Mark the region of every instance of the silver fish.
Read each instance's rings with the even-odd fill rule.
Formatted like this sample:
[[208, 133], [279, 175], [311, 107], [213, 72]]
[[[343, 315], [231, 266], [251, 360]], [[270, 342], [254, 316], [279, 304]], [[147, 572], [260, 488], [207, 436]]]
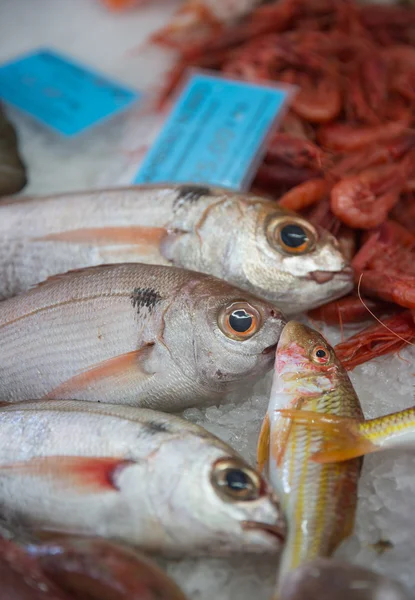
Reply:
[[138, 262], [153, 264], [172, 265], [210, 274], [274, 303], [288, 315], [299, 313], [346, 294], [353, 286], [352, 270], [339, 248], [337, 241], [327, 232], [315, 228], [303, 218], [280, 207], [274, 202], [249, 194], [240, 194], [222, 189], [196, 186], [139, 186], [135, 187], [37, 198], [4, 199], [0, 203], [0, 298], [9, 297], [53, 275], [75, 269], [109, 263]]
[[30, 291], [0, 303], [0, 399], [9, 402], [43, 399], [74, 399], [129, 404], [172, 411], [205, 403], [212, 403], [229, 391], [263, 374], [271, 368], [276, 344], [285, 321], [281, 312], [272, 305], [211, 276], [172, 267], [137, 264], [118, 264], [91, 268], [58, 276]]
[[172, 555], [197, 554], [217, 555], [242, 552], [274, 552], [279, 548], [285, 531], [277, 500], [259, 474], [246, 463], [234, 450], [202, 428], [180, 418], [146, 409], [75, 401], [53, 402], [24, 403], [0, 408], [0, 502], [2, 515], [13, 531], [13, 522], [33, 530], [100, 536], [153, 552]]

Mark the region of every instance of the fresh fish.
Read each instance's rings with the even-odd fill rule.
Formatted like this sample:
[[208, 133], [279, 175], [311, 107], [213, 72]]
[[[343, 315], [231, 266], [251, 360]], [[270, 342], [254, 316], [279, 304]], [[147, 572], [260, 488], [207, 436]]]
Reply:
[[259, 474], [253, 469], [230, 447], [200, 427], [180, 418], [147, 409], [73, 401], [24, 403], [0, 407], [0, 503], [2, 517], [12, 532], [14, 525], [37, 531], [62, 531], [68, 534], [103, 537], [153, 552], [175, 555], [200, 554], [218, 555], [239, 552], [275, 552], [280, 546], [285, 529], [277, 500]]
[[[62, 592], [50, 581], [46, 578], [36, 561], [26, 551], [10, 541], [0, 539], [0, 600], [74, 600]], [[77, 600], [88, 600], [81, 597]]]
[[0, 196], [8, 195], [18, 192], [25, 187], [27, 182], [26, 175], [26, 170], [19, 153], [17, 136], [14, 128], [6, 116], [0, 104]]
[[173, 581], [148, 558], [120, 545], [96, 538], [75, 538], [67, 537], [53, 542], [32, 544], [28, 546], [17, 545], [13, 542], [0, 539], [0, 600], [6, 600], [186, 600], [184, 595]]
[[275, 350], [285, 319], [281, 312], [272, 305], [213, 277], [177, 268], [137, 264], [121, 264], [95, 267], [56, 277], [28, 292], [0, 303], [0, 399], [9, 402], [37, 399], [74, 399], [129, 404], [172, 411], [204, 403], [212, 403], [227, 392], [268, 371], [272, 366]]
[[274, 303], [288, 314], [299, 313], [348, 293], [353, 287], [352, 271], [334, 238], [323, 230], [316, 229], [306, 220], [281, 208], [275, 203], [256, 196], [199, 186], [139, 186], [135, 187], [47, 197], [6, 199], [0, 202], [0, 298], [8, 297], [24, 290], [52, 275], [90, 266], [128, 262], [172, 265], [210, 274]]
[[312, 412], [294, 411], [289, 412], [290, 418], [297, 423], [301, 423], [310, 429], [324, 433], [326, 439], [318, 451], [312, 457], [314, 461], [319, 463], [340, 462], [383, 450], [396, 448], [404, 446], [415, 446], [415, 406], [407, 409], [369, 420], [361, 420], [354, 418], [331, 415], [324, 415]]
[[287, 518], [288, 535], [282, 558], [278, 579], [278, 592], [286, 575], [304, 563], [318, 557], [327, 557], [331, 555], [343, 539], [351, 534], [353, 529], [357, 497], [357, 485], [361, 467], [361, 458], [346, 462], [322, 465], [310, 460], [311, 456], [320, 449], [325, 439], [324, 432], [311, 430], [307, 426], [288, 420], [289, 413], [280, 413], [280, 409], [294, 409], [361, 419], [363, 417], [359, 401], [348, 376], [333, 350], [320, 334], [306, 326], [291, 320], [285, 327], [281, 335], [276, 354], [274, 376], [268, 412], [261, 433], [258, 448], [258, 462], [261, 467], [267, 464], [269, 479], [279, 495], [282, 507]]
[[307, 563], [288, 575], [282, 589], [281, 600], [411, 600], [401, 585], [379, 574], [364, 568], [337, 560], [320, 558]]
[[65, 537], [52, 542], [32, 545], [25, 549], [37, 563], [46, 577], [73, 599], [86, 600], [186, 600], [185, 596], [174, 582], [153, 562], [147, 557], [121, 545], [97, 538], [79, 538]]

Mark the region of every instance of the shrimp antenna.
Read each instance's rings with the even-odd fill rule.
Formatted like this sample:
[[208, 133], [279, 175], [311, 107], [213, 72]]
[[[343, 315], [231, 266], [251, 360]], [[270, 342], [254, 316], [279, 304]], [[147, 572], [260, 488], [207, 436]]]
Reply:
[[363, 277], [363, 273], [361, 273], [359, 279], [357, 290], [358, 295], [359, 299], [368, 312], [373, 316], [375, 320], [379, 322], [382, 326], [390, 332], [396, 337], [400, 339], [409, 345], [415, 346], [415, 344], [411, 342], [405, 338], [401, 336], [386, 325], [374, 314], [363, 300], [360, 291], [361, 282]]

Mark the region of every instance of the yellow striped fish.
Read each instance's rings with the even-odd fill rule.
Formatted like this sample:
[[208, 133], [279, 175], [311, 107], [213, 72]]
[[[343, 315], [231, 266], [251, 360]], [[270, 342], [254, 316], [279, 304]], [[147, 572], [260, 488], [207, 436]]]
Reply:
[[283, 329], [277, 349], [271, 398], [258, 443], [258, 462], [261, 469], [266, 467], [272, 486], [278, 491], [288, 523], [288, 535], [281, 562], [278, 577], [277, 594], [286, 575], [304, 563], [319, 557], [328, 557], [333, 553], [342, 540], [352, 533], [357, 499], [357, 486], [362, 460], [356, 459], [340, 463], [320, 464], [309, 459], [322, 447], [328, 435], [320, 428], [314, 429], [282, 415], [280, 409], [292, 409], [359, 419], [363, 418], [361, 407], [348, 375], [330, 346], [320, 334], [306, 326], [291, 320]]

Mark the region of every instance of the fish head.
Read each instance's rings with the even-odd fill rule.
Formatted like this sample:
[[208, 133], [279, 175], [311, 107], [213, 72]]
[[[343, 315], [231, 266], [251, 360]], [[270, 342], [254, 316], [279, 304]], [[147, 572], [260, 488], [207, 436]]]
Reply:
[[276, 345], [286, 320], [281, 311], [273, 305], [214, 277], [202, 276], [189, 293], [183, 293], [165, 315], [165, 323], [171, 326], [165, 328], [163, 337], [182, 372], [205, 387], [213, 391], [231, 389], [239, 383], [262, 375], [272, 368]]
[[289, 316], [301, 313], [347, 294], [353, 287], [353, 271], [350, 264], [341, 251], [338, 241], [329, 233], [322, 228], [314, 227], [310, 222], [298, 215], [270, 203], [263, 203], [257, 211], [257, 218], [250, 235], [246, 235], [247, 243], [241, 256], [242, 263], [240, 268], [250, 285], [250, 291], [274, 303]]
[[299, 398], [304, 401], [326, 391], [332, 390], [346, 377], [344, 368], [338, 359], [333, 349], [324, 337], [319, 333], [306, 325], [292, 320], [287, 323], [281, 334], [276, 353], [275, 366], [271, 396], [271, 402], [275, 408], [282, 408]]
[[[160, 461], [160, 470], [164, 475], [160, 482], [162, 494], [168, 493], [168, 510], [158, 509], [158, 520], [166, 532], [165, 540], [172, 540], [174, 554], [174, 546], [193, 555], [224, 555], [237, 552], [277, 552], [285, 539], [286, 525], [278, 498], [261, 475], [225, 443], [203, 429], [203, 434], [188, 436], [182, 433], [182, 437], [162, 446], [156, 460]], [[166, 481], [166, 464], [170, 465], [169, 474]], [[151, 486], [157, 485], [156, 480]]]

